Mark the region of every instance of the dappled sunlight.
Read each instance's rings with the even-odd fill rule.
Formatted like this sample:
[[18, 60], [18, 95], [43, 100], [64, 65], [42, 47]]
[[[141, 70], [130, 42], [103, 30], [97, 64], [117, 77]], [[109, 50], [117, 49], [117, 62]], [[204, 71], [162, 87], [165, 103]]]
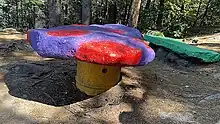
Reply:
[[126, 68], [122, 68], [121, 73], [122, 71], [122, 75], [125, 77], [128, 77], [132, 79], [134, 78], [137, 79], [141, 78], [141, 77], [138, 72], [133, 69], [135, 67], [124, 67]]
[[144, 108], [148, 111], [149, 111], [152, 116], [159, 117], [162, 111], [163, 112], [168, 112], [166, 113], [173, 112], [186, 112], [190, 110], [185, 106], [182, 104], [178, 102], [173, 101], [169, 99], [165, 99], [154, 97], [156, 96], [148, 96], [147, 104], [146, 108], [145, 106], [141, 106]]
[[[133, 106], [137, 106], [133, 108], [136, 110], [130, 112], [138, 113], [142, 120], [142, 122], [147, 122], [156, 123], [161, 122], [159, 121], [165, 122], [169, 120], [172, 120], [172, 122], [176, 122], [176, 121], [185, 123], [186, 122], [195, 122], [195, 118], [194, 117], [192, 113], [191, 115], [191, 110], [183, 104], [173, 101], [169, 99], [165, 99], [154, 96], [148, 96], [147, 101]], [[136, 113], [135, 115], [137, 115]]]
[[195, 44], [191, 43], [191, 40], [186, 41], [188, 44], [196, 46], [200, 48], [202, 48], [215, 51], [218, 52], [220, 52], [220, 33], [216, 33], [216, 34], [204, 36], [202, 37], [198, 37], [198, 42]]
[[26, 36], [22, 34], [13, 34], [3, 33], [5, 34], [0, 33], [0, 44], [3, 43], [5, 43], [9, 41], [16, 40], [22, 40], [26, 39]]
[[[32, 122], [33, 120], [44, 123], [61, 122], [91, 122], [91, 121], [103, 123], [146, 123], [173, 122], [181, 122], [186, 123], [195, 122], [196, 115], [193, 113], [194, 109], [192, 103], [195, 103], [206, 94], [212, 92], [207, 90], [207, 86], [202, 90], [204, 84], [201, 79], [206, 79], [207, 75], [203, 78], [200, 73], [208, 73], [217, 79], [219, 75], [217, 75], [218, 69], [216, 66], [199, 66], [199, 67], [186, 70], [182, 69], [176, 69], [162, 62], [156, 61], [156, 60], [146, 66], [136, 67], [130, 67], [122, 68], [122, 81], [117, 85], [105, 92], [95, 97], [86, 97], [77, 91], [76, 93], [75, 85], [73, 89], [67, 89], [74, 85], [74, 81], [72, 81], [75, 75], [75, 65], [74, 60], [60, 60], [49, 58], [45, 58], [41, 57], [22, 41], [22, 42], [13, 41], [14, 43], [4, 44], [6, 45], [1, 48], [5, 55], [0, 57], [2, 70], [7, 70], [8, 74], [6, 77], [0, 75], [0, 107], [4, 106], [4, 112], [6, 112], [6, 116], [12, 114], [7, 110], [11, 109], [14, 115], [28, 118]], [[6, 78], [7, 80], [7, 86], [3, 83]], [[10, 89], [10, 96], [8, 93], [8, 86]], [[192, 78], [198, 76], [196, 81]], [[218, 84], [214, 83], [216, 87]]]
[[15, 57], [20, 58], [24, 60], [33, 61], [42, 61], [47, 60], [51, 60], [54, 58], [44, 58], [40, 56], [35, 52], [19, 52], [15, 51], [17, 52], [12, 52], [12, 57]]
[[211, 46], [202, 45], [198, 45], [198, 47], [206, 49], [213, 50], [217, 52], [220, 52], [220, 43], [219, 46], [209, 47]]
[[[130, 122], [134, 122], [137, 120], [141, 121], [139, 122], [152, 123], [157, 123], [163, 120], [166, 121], [170, 120], [173, 122], [177, 121], [182, 122], [195, 122], [194, 116], [191, 114], [191, 110], [188, 105], [181, 102], [175, 101], [173, 100], [175, 99], [165, 98], [164, 97], [157, 95], [152, 95], [152, 91], [156, 90], [158, 86], [157, 86], [160, 81], [155, 79], [155, 74], [148, 69], [146, 67], [145, 69], [141, 68], [136, 68], [134, 69], [124, 69], [127, 70], [122, 72], [126, 74], [125, 75], [120, 85], [126, 91], [124, 94], [124, 100], [128, 105], [131, 104], [131, 111], [127, 112], [126, 111], [121, 114], [120, 113], [119, 119], [120, 117], [120, 122], [125, 123], [126, 123], [126, 121]], [[130, 119], [126, 120], [123, 118], [128, 118], [133, 116], [133, 119]], [[162, 94], [162, 91], [161, 93], [158, 94]], [[161, 77], [156, 77], [159, 78]], [[156, 91], [159, 92], [161, 91]]]
[[[20, 0], [2, 0], [0, 3], [1, 7], [0, 36], [0, 124], [33, 124], [37, 123], [48, 124], [220, 124], [220, 62], [212, 61], [217, 59], [219, 54], [213, 54], [220, 51], [220, 13], [220, 0], [187, 0], [183, 1], [179, 0], [124, 0], [120, 1], [106, 0], [84, 0], [78, 1], [74, 0], [62, 1], [49, 0], [45, 1], [39, 0], [30, 0], [24, 1]], [[112, 87], [106, 91], [94, 96], [89, 96], [75, 85], [80, 82], [77, 77], [82, 77], [76, 74], [80, 66], [76, 64], [78, 60], [88, 60], [92, 63], [104, 63], [108, 64], [112, 58], [116, 62], [120, 61], [128, 57], [129, 61], [120, 62], [126, 64], [139, 66], [128, 66], [122, 65], [121, 70], [120, 81]], [[174, 39], [178, 39], [185, 44], [169, 50], [167, 46], [173, 46], [164, 40], [158, 40], [160, 35], [162, 39], [170, 38]], [[89, 41], [103, 41], [104, 44], [86, 44], [85, 47], [81, 47], [82, 43]], [[201, 52], [196, 47], [212, 50], [217, 52]], [[105, 54], [112, 52], [121, 53], [119, 56], [112, 54], [107, 58]], [[111, 71], [106, 68], [102, 68], [103, 75]], [[105, 40], [117, 41], [120, 44], [108, 43]], [[88, 78], [91, 73], [95, 73], [95, 70], [88, 69]], [[107, 81], [101, 80], [102, 85], [106, 87]], [[153, 49], [145, 49], [144, 44]], [[96, 55], [97, 51], [107, 51]], [[97, 80], [101, 76], [94, 74]], [[77, 55], [80, 50], [84, 55]], [[184, 49], [184, 45], [189, 48], [188, 51]], [[133, 29], [131, 33], [126, 27]], [[144, 62], [154, 59], [154, 60], [148, 63]], [[84, 88], [91, 88], [92, 84]], [[127, 46], [133, 46], [130, 48], [124, 49]], [[115, 49], [111, 46], [119, 46]], [[148, 39], [148, 35], [153, 37]], [[91, 83], [88, 79], [86, 83]], [[118, 69], [118, 78], [120, 70]], [[149, 52], [151, 55], [145, 54]], [[211, 61], [214, 63], [207, 63]]]
[[[122, 112], [132, 112], [133, 110], [131, 106], [132, 105], [130, 105], [127, 103], [120, 103], [120, 104], [112, 106], [113, 105], [107, 105], [102, 108], [94, 109], [94, 110], [87, 113], [89, 115], [96, 119], [102, 119], [109, 123], [116, 123], [114, 124], [120, 123], [119, 117]], [[101, 111], [103, 112], [100, 112]]]
[[1, 111], [0, 115], [1, 119], [0, 118], [0, 123], [4, 124], [8, 123], [9, 124], [14, 124], [12, 123], [20, 124], [31, 123], [35, 123], [38, 121], [34, 121], [30, 116], [20, 115], [16, 113], [10, 108], [6, 108], [0, 105], [0, 111]]
[[[55, 120], [59, 121], [60, 120], [64, 120], [62, 121], [68, 120], [70, 113], [64, 110], [66, 109], [59, 107], [55, 107], [39, 103], [31, 101], [24, 100], [17, 98], [11, 96], [7, 94], [5, 94], [1, 100], [3, 100], [0, 104], [0, 110], [4, 110], [11, 109], [12, 111], [13, 112], [3, 111], [0, 112], [4, 112], [5, 117], [7, 115], [14, 114], [25, 117], [30, 118], [34, 120], [43, 123], [41, 122], [46, 122], [49, 120]], [[15, 118], [11, 119], [12, 120]]]

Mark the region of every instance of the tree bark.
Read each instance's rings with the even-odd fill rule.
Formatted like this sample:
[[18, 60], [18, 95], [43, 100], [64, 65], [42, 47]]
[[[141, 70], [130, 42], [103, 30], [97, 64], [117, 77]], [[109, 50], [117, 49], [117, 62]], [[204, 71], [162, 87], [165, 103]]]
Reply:
[[108, 0], [105, 0], [104, 13], [104, 20], [105, 18], [104, 23], [108, 22], [105, 20], [108, 20], [108, 10], [109, 6], [108, 8], [109, 4], [108, 6]]
[[209, 0], [206, 6], [206, 8], [200, 23], [200, 25], [201, 27], [204, 23], [204, 21], [207, 15], [210, 4], [212, 0]]
[[164, 4], [165, 0], [160, 0], [159, 8], [159, 12], [157, 17], [156, 24], [158, 29], [162, 28], [163, 14], [164, 8]]
[[196, 18], [194, 22], [193, 27], [195, 27], [197, 23], [197, 21], [199, 17], [199, 13], [201, 8], [201, 3], [202, 5], [203, 0], [200, 0], [199, 4], [196, 15]]
[[185, 0], [182, 0], [180, 14], [180, 21], [183, 22], [184, 22], [184, 16], [185, 4]]
[[11, 23], [10, 20], [10, 16], [9, 9], [10, 11], [9, 3], [7, 3], [7, 23], [10, 24]]
[[137, 27], [138, 23], [140, 10], [141, 4], [141, 0], [133, 0], [131, 9], [131, 13], [130, 14], [128, 26], [133, 27]]
[[36, 22], [36, 15], [37, 17], [36, 12], [36, 6], [33, 6], [32, 11], [33, 9], [32, 14], [32, 28], [35, 28]]
[[130, 2], [127, 9], [128, 9], [127, 12], [126, 18], [126, 22], [125, 22], [128, 26], [129, 20], [131, 13], [132, 4], [133, 0], [130, 0]]
[[19, 14], [18, 9], [19, 11], [18, 1], [15, 1], [16, 7], [16, 20], [15, 27], [18, 28], [19, 26]]
[[128, 0], [124, 1], [126, 2], [125, 7], [125, 11], [123, 17], [123, 22], [121, 23], [125, 24], [126, 22], [126, 17], [127, 19], [129, 5]]
[[86, 24], [89, 25], [91, 21], [91, 0], [81, 0], [82, 9], [81, 14], [81, 22], [82, 24]]
[[21, 0], [20, 6], [21, 10], [21, 19], [20, 17], [21, 27], [23, 31], [24, 25], [24, 15], [23, 4], [23, 0]]
[[147, 2], [145, 6], [145, 10], [148, 10], [150, 8], [151, 0], [147, 0]]
[[108, 10], [109, 14], [108, 12], [109, 19], [108, 17], [108, 23], [112, 23], [112, 24], [116, 23], [117, 15], [117, 9], [116, 0], [114, 0], [110, 3], [109, 8], [109, 12]]
[[48, 26], [50, 27], [53, 27], [61, 25], [61, 1], [59, 0], [47, 0], [48, 6], [49, 16], [49, 20], [48, 24], [49, 22]]

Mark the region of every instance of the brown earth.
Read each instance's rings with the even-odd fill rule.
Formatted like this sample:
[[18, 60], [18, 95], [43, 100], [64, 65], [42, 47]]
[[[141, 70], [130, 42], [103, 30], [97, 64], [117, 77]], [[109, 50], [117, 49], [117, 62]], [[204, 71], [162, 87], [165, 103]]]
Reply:
[[[201, 36], [197, 38], [198, 40], [199, 41], [195, 44], [196, 43], [192, 43], [192, 40], [187, 40], [186, 38], [186, 43], [188, 43], [192, 45], [198, 46], [198, 47], [207, 49], [212, 50], [219, 52], [220, 52], [220, 33], [216, 33], [216, 34]], [[192, 38], [187, 38], [190, 39], [194, 39]]]
[[76, 65], [74, 60], [65, 60], [42, 58], [32, 51], [31, 47], [18, 39], [14, 37], [10, 39], [9, 35], [7, 41], [1, 38], [0, 51], [0, 123], [5, 124], [19, 124], [48, 123], [93, 124], [103, 124], [107, 123], [120, 124], [118, 123], [127, 124], [220, 124], [220, 63], [216, 63], [203, 65], [195, 64], [187, 64], [187, 66], [181, 64], [169, 62], [157, 58], [150, 64], [143, 67], [127, 68], [122, 68], [122, 81], [117, 85], [106, 92], [95, 97], [90, 97], [82, 93], [76, 88], [74, 79], [76, 70]]

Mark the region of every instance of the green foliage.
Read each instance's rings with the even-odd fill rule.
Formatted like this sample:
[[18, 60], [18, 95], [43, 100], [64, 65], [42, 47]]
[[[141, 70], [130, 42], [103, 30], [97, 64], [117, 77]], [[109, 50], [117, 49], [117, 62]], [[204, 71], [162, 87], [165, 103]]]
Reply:
[[161, 36], [164, 37], [164, 34], [162, 32], [158, 31], [148, 30], [146, 34], [151, 35], [157, 36]]
[[188, 28], [188, 25], [186, 24], [180, 23], [176, 23], [178, 24], [174, 24], [168, 27], [168, 29], [164, 31], [164, 34], [167, 36], [171, 36], [175, 38], [182, 38], [183, 37], [185, 33], [187, 28]]
[[[164, 34], [166, 36], [178, 38], [184, 37], [188, 29], [194, 27], [213, 26], [220, 25], [220, 0], [142, 0], [141, 10], [140, 12], [138, 29], [139, 29], [144, 33], [153, 33], [148, 31], [150, 30], [157, 31], [152, 34], [156, 35], [160, 35]], [[48, 10], [47, 0], [0, 0], [0, 28], [8, 28], [12, 27], [21, 30], [33, 28], [42, 28], [48, 26], [48, 12], [53, 10]], [[118, 1], [112, 0], [92, 0], [92, 16], [91, 23], [103, 24], [108, 23], [114, 22], [123, 24], [127, 25], [133, 0], [122, 0]], [[81, 0], [61, 0], [61, 14], [62, 19], [61, 24], [66, 24], [81, 23]], [[157, 33], [162, 32], [164, 33]]]
[[151, 1], [151, 6], [147, 8], [146, 9], [146, 4], [143, 4], [140, 20], [139, 27], [143, 32], [145, 32], [149, 29], [156, 30], [163, 32], [165, 36], [173, 37], [178, 38], [183, 38], [186, 33], [187, 29], [194, 27], [209, 26], [220, 25], [220, 1], [218, 0], [165, 0], [164, 2], [164, 6], [162, 23], [162, 27], [157, 27], [156, 21], [157, 21], [159, 11], [160, 0]]

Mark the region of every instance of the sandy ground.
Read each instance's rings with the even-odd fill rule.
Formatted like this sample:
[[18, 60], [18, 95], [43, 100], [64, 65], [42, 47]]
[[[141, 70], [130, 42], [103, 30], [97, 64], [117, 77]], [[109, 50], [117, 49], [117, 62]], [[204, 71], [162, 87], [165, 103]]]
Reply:
[[203, 48], [216, 51], [219, 52], [220, 52], [220, 33], [218, 33], [211, 35], [201, 36], [196, 39], [198, 39], [198, 43], [195, 44], [191, 43], [191, 40], [187, 40], [187, 43], [197, 46], [201, 48]]
[[186, 67], [167, 62], [157, 59], [150, 64], [143, 67], [127, 68], [122, 68], [122, 73], [123, 77], [120, 83], [106, 92], [95, 97], [90, 97], [77, 90], [74, 78], [76, 70], [76, 65], [74, 60], [64, 60], [41, 58], [33, 52], [30, 46], [21, 41], [13, 41], [17, 38], [13, 38], [5, 40], [1, 37], [0, 52], [0, 123], [5, 124], [13, 124], [52, 123], [62, 124], [66, 123], [73, 124], [133, 124], [220, 124], [220, 63], [209, 64], [205, 65], [190, 65]]

